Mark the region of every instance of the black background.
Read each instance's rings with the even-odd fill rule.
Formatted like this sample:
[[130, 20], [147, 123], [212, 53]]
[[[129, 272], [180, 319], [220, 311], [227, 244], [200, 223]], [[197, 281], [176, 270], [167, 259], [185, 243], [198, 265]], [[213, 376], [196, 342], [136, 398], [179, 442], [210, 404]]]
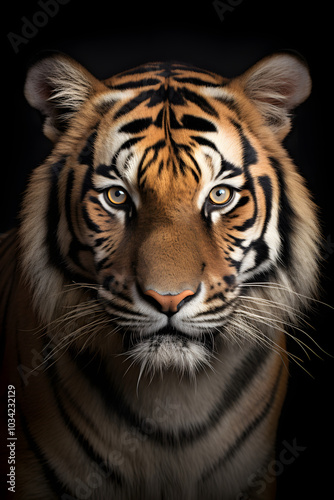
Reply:
[[[2, 86], [1, 181], [0, 189], [1, 211], [0, 232], [14, 225], [23, 190], [31, 169], [42, 162], [51, 149], [50, 143], [42, 135], [40, 117], [25, 102], [23, 92], [25, 73], [30, 61], [39, 51], [47, 49], [61, 50], [79, 61], [98, 77], [103, 78], [145, 62], [160, 60], [174, 60], [191, 63], [226, 76], [234, 76], [241, 73], [262, 57], [275, 51], [290, 49], [298, 51], [308, 61], [313, 81], [312, 97], [296, 111], [293, 130], [285, 141], [285, 145], [306, 179], [320, 209], [324, 240], [323, 286], [322, 301], [333, 304], [331, 279], [334, 259], [334, 231], [332, 223], [333, 180], [331, 176], [332, 126], [332, 47], [330, 43], [330, 20], [332, 13], [328, 3], [295, 1], [288, 2], [243, 0], [230, 2], [234, 7], [232, 11], [227, 11], [221, 20], [211, 0], [152, 2], [104, 2], [100, 0], [70, 0], [53, 16], [38, 15], [46, 1], [33, 0], [1, 6], [4, 23], [2, 41]], [[284, 441], [304, 448], [291, 464], [277, 464], [274, 468], [278, 473], [278, 499], [322, 499], [332, 497], [333, 467], [333, 359], [315, 348], [322, 360], [311, 354], [311, 361], [292, 343], [291, 350], [305, 359], [304, 367], [314, 378], [297, 366], [291, 365], [291, 377], [289, 389], [280, 424], [277, 443], [278, 453], [286, 447]], [[317, 305], [309, 320], [316, 330], [306, 330], [324, 349], [334, 355], [333, 325], [333, 313], [328, 306]], [[23, 35], [27, 19], [35, 25], [25, 43], [19, 43], [15, 52], [7, 34]], [[301, 338], [311, 347], [313, 343], [300, 333]]]

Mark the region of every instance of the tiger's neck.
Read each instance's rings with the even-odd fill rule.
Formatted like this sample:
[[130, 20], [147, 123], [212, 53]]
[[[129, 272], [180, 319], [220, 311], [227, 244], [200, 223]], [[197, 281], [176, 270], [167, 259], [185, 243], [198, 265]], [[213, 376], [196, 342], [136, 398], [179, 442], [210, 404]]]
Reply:
[[[140, 434], [181, 444], [182, 440], [190, 440], [195, 439], [222, 421], [224, 416], [238, 412], [238, 419], [246, 419], [249, 411], [256, 411], [259, 404], [270, 397], [271, 391], [281, 391], [282, 359], [276, 353], [262, 346], [246, 341], [243, 345], [222, 344], [212, 359], [212, 365], [198, 372], [196, 378], [183, 377], [171, 370], [153, 375], [140, 373], [140, 368], [121, 355], [93, 354], [87, 349], [69, 350], [66, 356], [60, 356], [57, 364], [50, 363], [50, 373], [58, 385], [74, 398], [78, 396], [75, 387], [86, 387], [85, 400], [93, 401], [92, 408], [97, 408], [120, 421], [124, 420]], [[252, 398], [243, 399], [249, 387], [252, 387]]]

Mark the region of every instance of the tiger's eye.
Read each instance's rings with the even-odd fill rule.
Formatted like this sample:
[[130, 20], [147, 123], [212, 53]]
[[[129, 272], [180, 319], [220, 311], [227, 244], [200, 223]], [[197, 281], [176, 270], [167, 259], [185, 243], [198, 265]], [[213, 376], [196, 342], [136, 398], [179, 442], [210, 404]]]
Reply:
[[212, 203], [215, 205], [223, 205], [229, 202], [232, 196], [232, 191], [229, 187], [225, 186], [217, 186], [211, 190], [209, 196], [211, 204]]
[[108, 190], [107, 195], [109, 201], [113, 204], [117, 205], [121, 205], [125, 203], [127, 201], [128, 197], [127, 193], [123, 188], [119, 187], [113, 187]]

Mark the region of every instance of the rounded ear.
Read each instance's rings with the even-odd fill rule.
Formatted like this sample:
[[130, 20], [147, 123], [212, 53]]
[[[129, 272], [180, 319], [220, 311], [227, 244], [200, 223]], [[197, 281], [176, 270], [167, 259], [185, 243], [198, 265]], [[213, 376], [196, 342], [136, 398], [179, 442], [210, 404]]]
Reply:
[[66, 127], [68, 121], [74, 112], [76, 112], [88, 97], [103, 84], [96, 79], [84, 68], [78, 63], [66, 55], [57, 53], [47, 53], [31, 66], [28, 71], [24, 90], [25, 96], [31, 106], [39, 110], [46, 118], [43, 129], [46, 136], [53, 141], [56, 141], [61, 133]]
[[243, 74], [240, 78], [246, 94], [255, 104], [265, 119], [269, 127], [283, 139], [291, 127], [290, 111], [301, 103], [309, 96], [311, 89], [311, 80], [308, 68], [305, 62], [299, 57], [291, 53], [278, 53], [265, 58], [256, 64]]

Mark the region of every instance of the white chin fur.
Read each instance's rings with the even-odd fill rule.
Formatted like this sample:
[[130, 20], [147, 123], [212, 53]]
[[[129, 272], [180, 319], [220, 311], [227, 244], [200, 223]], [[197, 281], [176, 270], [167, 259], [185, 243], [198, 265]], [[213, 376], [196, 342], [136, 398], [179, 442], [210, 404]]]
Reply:
[[186, 342], [181, 338], [178, 338], [171, 335], [158, 335], [143, 339], [130, 348], [127, 354], [136, 363], [140, 365], [140, 376], [145, 373], [153, 377], [156, 373], [162, 374], [169, 370], [177, 372], [180, 376], [187, 375], [192, 379], [201, 368], [210, 365], [211, 352], [204, 346], [206, 345], [190, 340]]

